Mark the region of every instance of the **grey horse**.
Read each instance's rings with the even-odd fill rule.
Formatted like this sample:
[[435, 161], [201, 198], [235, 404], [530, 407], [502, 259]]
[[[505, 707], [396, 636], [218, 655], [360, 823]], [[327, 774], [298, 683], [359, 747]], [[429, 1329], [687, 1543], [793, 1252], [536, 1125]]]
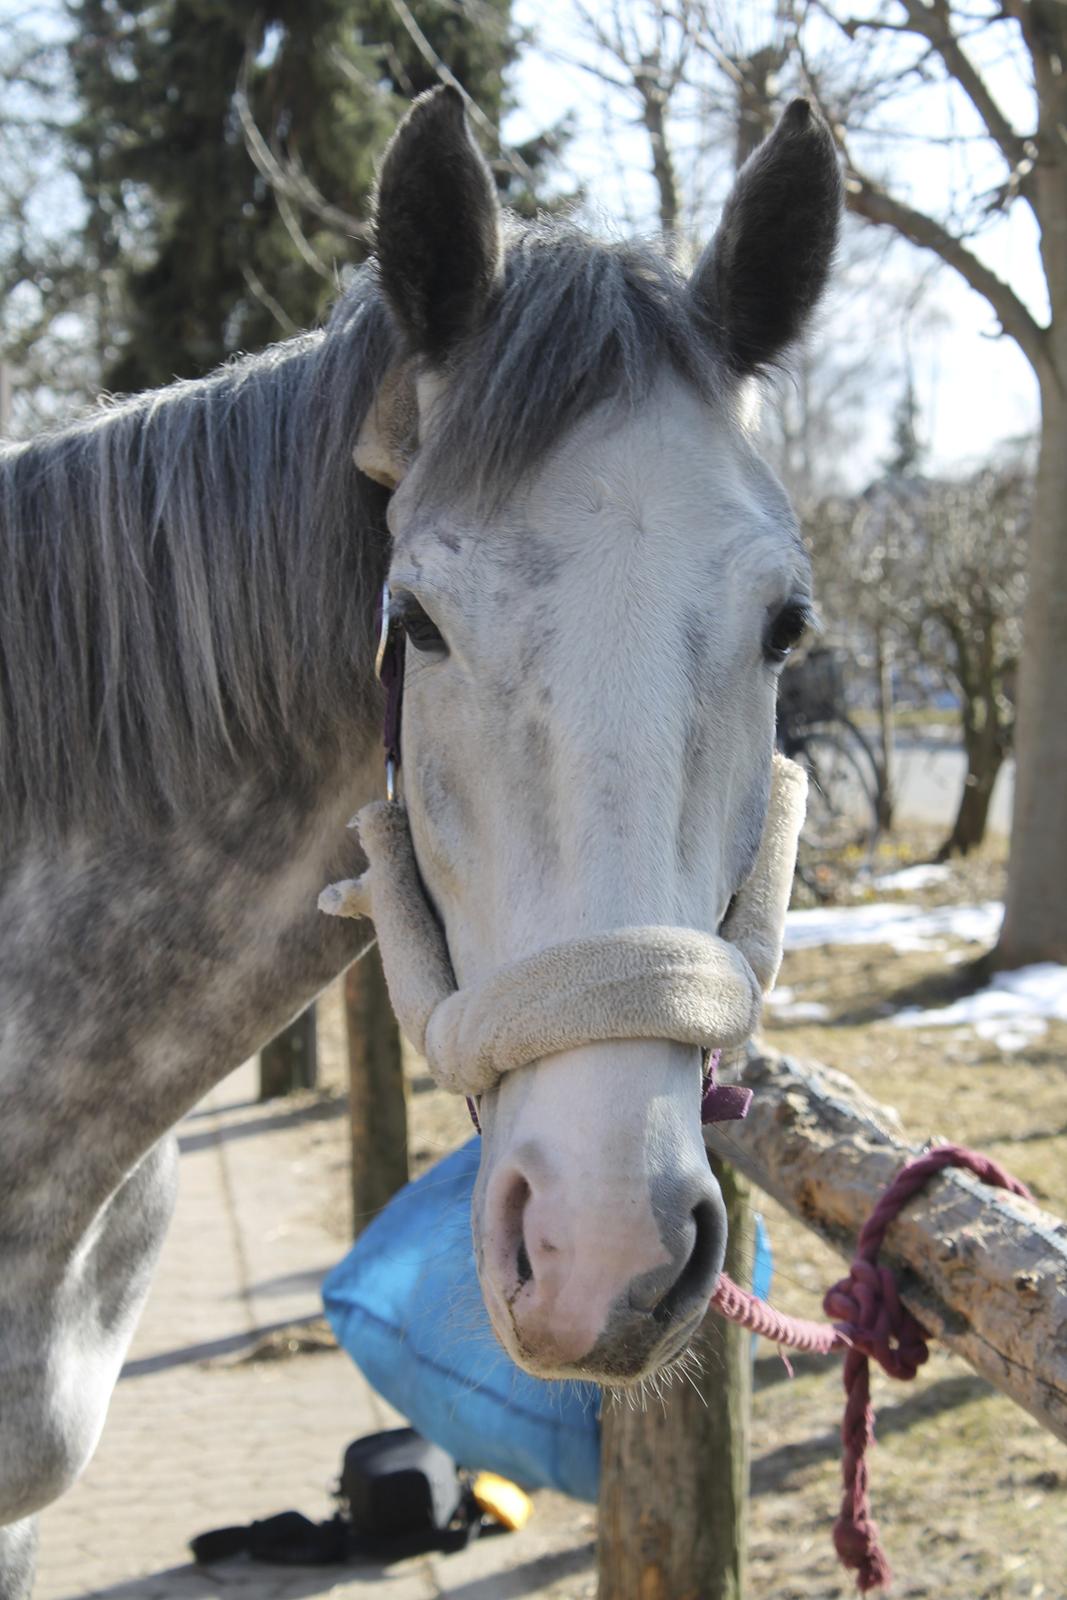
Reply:
[[[409, 639], [403, 770], [418, 861], [461, 979], [589, 929], [665, 923], [715, 932], [756, 854], [770, 785], [776, 670], [806, 625], [810, 575], [790, 508], [752, 443], [747, 393], [803, 329], [827, 278], [838, 226], [841, 187], [830, 133], [799, 100], [740, 175], [716, 236], [688, 278], [657, 248], [593, 241], [568, 223], [507, 223], [453, 91], [417, 101], [385, 157], [376, 205], [377, 250], [322, 329], [194, 381], [102, 407], [84, 421], [0, 455], [0, 1598], [22, 1600], [31, 1592], [36, 1517], [89, 1463], [171, 1213], [176, 1183], [174, 1124], [206, 1091], [294, 1015], [369, 942], [370, 927], [320, 916], [318, 890], [363, 865], [345, 821], [379, 790], [382, 702], [374, 671], [374, 599], [388, 570]], [[587, 1046], [522, 1068], [482, 1102], [483, 1170], [476, 1210], [487, 1302], [531, 1370], [636, 1378], [677, 1352], [697, 1322], [723, 1258], [722, 1206], [699, 1141], [699, 1052], [664, 1040]]]

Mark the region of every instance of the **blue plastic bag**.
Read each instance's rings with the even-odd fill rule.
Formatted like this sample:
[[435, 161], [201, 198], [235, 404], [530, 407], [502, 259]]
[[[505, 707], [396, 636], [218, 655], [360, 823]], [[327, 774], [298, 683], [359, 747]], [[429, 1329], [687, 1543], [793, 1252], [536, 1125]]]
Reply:
[[329, 1274], [322, 1285], [325, 1309], [338, 1341], [371, 1383], [424, 1436], [447, 1450], [462, 1467], [496, 1472], [526, 1488], [552, 1487], [581, 1500], [596, 1501], [599, 1475], [599, 1390], [592, 1384], [543, 1382], [521, 1371], [495, 1341], [478, 1287], [470, 1227], [470, 1201], [480, 1157], [477, 1137], [397, 1194], [361, 1235], [351, 1251]]
[[[496, 1341], [478, 1286], [470, 1228], [470, 1204], [479, 1162], [480, 1142], [476, 1137], [394, 1196], [323, 1283], [324, 1307], [338, 1341], [371, 1383], [421, 1434], [447, 1450], [459, 1464], [473, 1470], [492, 1470], [527, 1488], [552, 1487], [581, 1500], [596, 1501], [599, 1481], [599, 1388], [591, 1384], [544, 1382], [517, 1368]], [[757, 1216], [754, 1290], [765, 1299], [770, 1287], [772, 1255], [762, 1219]]]

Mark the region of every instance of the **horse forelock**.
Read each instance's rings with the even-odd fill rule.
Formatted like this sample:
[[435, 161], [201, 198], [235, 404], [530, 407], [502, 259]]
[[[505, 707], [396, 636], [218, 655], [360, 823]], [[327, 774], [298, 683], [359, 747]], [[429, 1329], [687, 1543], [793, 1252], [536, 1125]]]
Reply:
[[448, 376], [448, 399], [429, 442], [422, 480], [431, 492], [446, 499], [474, 499], [484, 507], [499, 504], [594, 407], [607, 402], [629, 412], [645, 400], [665, 368], [670, 368], [710, 399], [726, 390], [726, 369], [683, 275], [658, 244], [596, 240], [565, 219], [547, 219], [534, 226], [514, 225], [508, 230], [503, 277], [481, 327], [456, 350]]

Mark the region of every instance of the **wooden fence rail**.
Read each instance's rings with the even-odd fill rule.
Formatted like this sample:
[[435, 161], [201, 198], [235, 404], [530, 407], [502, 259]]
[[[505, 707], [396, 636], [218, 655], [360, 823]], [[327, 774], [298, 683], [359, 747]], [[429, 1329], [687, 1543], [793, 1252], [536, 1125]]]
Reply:
[[[1067, 1443], [1067, 1223], [1013, 1195], [984, 1186], [968, 1174], [948, 1169], [911, 1203], [889, 1229], [883, 1256], [896, 1272], [903, 1301], [926, 1329]], [[842, 1074], [815, 1063], [751, 1053], [740, 1075], [755, 1094], [746, 1122], [711, 1126], [705, 1131], [709, 1149], [736, 1164], [746, 1176], [849, 1259], [862, 1224], [902, 1162], [919, 1153], [904, 1142], [896, 1114], [875, 1103]]]

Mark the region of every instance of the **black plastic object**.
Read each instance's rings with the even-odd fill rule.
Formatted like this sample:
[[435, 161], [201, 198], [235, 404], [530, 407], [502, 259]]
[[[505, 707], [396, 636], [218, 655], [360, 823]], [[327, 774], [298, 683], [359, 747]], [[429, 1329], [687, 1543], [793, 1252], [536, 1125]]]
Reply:
[[380, 1540], [448, 1529], [460, 1510], [465, 1491], [452, 1457], [409, 1427], [370, 1434], [351, 1443], [345, 1452], [338, 1495], [347, 1508], [350, 1524], [357, 1538]]
[[189, 1542], [195, 1561], [206, 1565], [245, 1553], [252, 1559], [273, 1564], [311, 1566], [337, 1564], [346, 1560], [350, 1552], [350, 1531], [344, 1519], [338, 1515], [326, 1523], [316, 1524], [298, 1512], [288, 1511], [247, 1525], [223, 1528], [203, 1534]]
[[493, 1520], [482, 1517], [467, 1481], [449, 1454], [408, 1427], [369, 1435], [353, 1442], [345, 1452], [337, 1495], [343, 1509], [328, 1522], [317, 1524], [295, 1511], [288, 1511], [248, 1525], [222, 1528], [199, 1535], [189, 1542], [195, 1561], [208, 1565], [242, 1555], [271, 1564], [319, 1566], [370, 1557], [385, 1562], [431, 1551], [448, 1552], [462, 1549]]

